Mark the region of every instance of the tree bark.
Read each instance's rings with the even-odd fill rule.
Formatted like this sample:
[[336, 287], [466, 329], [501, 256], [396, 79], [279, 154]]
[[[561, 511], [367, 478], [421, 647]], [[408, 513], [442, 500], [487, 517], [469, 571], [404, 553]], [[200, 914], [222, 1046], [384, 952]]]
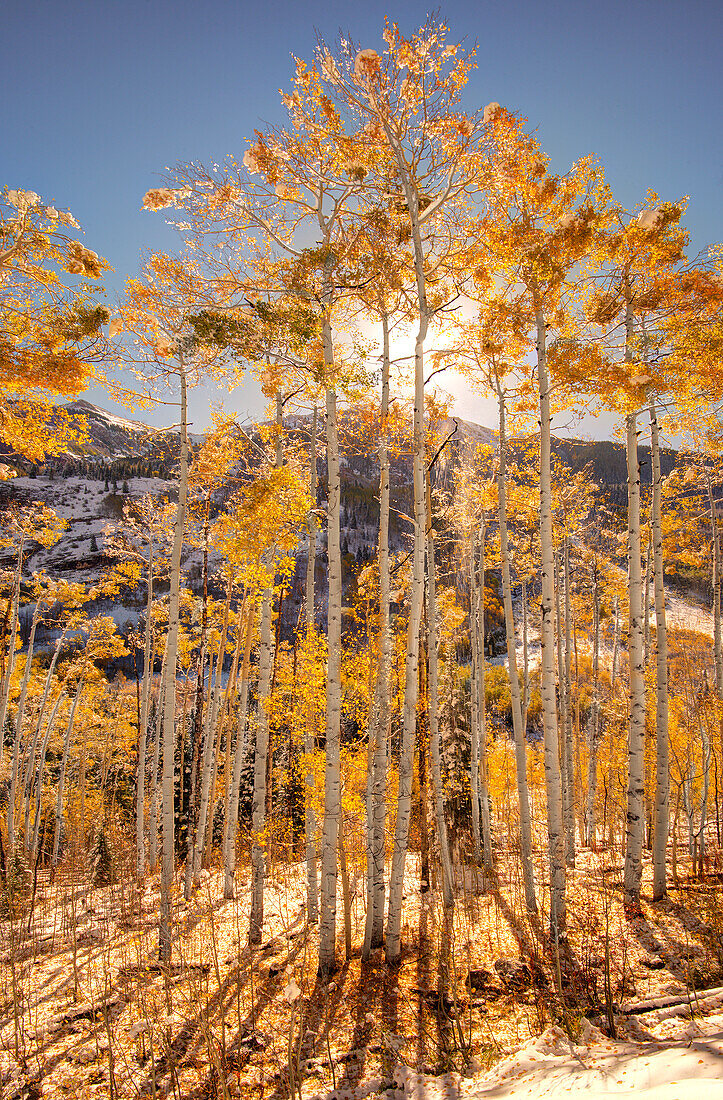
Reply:
[[522, 724], [522, 711], [516, 653], [516, 640], [513, 610], [507, 525], [506, 490], [506, 437], [504, 396], [498, 388], [499, 420], [498, 449], [499, 455], [497, 478], [498, 490], [498, 516], [507, 648], [515, 750], [516, 773], [520, 820], [520, 850], [526, 906], [529, 912], [537, 912], [532, 850], [531, 819], [527, 773], [527, 753], [525, 733]]
[[[311, 922], [318, 921], [318, 884], [316, 818], [313, 799], [315, 784], [312, 760], [315, 749], [316, 704], [311, 691], [307, 698], [307, 708], [304, 748], [307, 761], [307, 768], [305, 776], [305, 847], [307, 890], [307, 919]], [[316, 633], [315, 606], [315, 579], [317, 524], [315, 511], [317, 494], [317, 435], [318, 411], [315, 404], [313, 411], [310, 450], [310, 483], [309, 488], [312, 507], [307, 519], [308, 547], [305, 598], [305, 616], [307, 651], [307, 659], [313, 659], [312, 649]]]
[[151, 682], [152, 678], [152, 642], [153, 636], [152, 617], [153, 595], [153, 538], [152, 533], [149, 537], [148, 577], [147, 588], [146, 621], [144, 643], [144, 656], [142, 698], [139, 722], [136, 800], [136, 880], [141, 883], [145, 873], [145, 779], [147, 748], [147, 732]]
[[554, 625], [555, 587], [552, 521], [550, 385], [546, 351], [546, 320], [539, 305], [536, 309], [536, 327], [537, 369], [540, 417], [540, 522], [541, 564], [541, 689], [544, 736], [544, 750], [550, 873], [550, 929], [553, 942], [565, 934], [566, 924], [565, 898], [566, 888], [564, 836], [554, 660]]
[[669, 825], [669, 722], [667, 652], [667, 629], [665, 597], [661, 502], [661, 474], [659, 434], [655, 402], [650, 402], [652, 483], [652, 504], [651, 517], [653, 552], [654, 588], [656, 623], [656, 778], [653, 844], [653, 899], [658, 900], [665, 896], [667, 887], [666, 876], [666, 853]]
[[[338, 837], [341, 807], [340, 744], [341, 720], [341, 632], [342, 586], [340, 536], [340, 469], [337, 427], [337, 397], [335, 387], [326, 388], [326, 415], [328, 502], [327, 539], [329, 589], [328, 600], [328, 661], [326, 707], [326, 740], [324, 817], [322, 831], [321, 905], [320, 910], [319, 969], [322, 976], [328, 976], [336, 969], [336, 909]], [[333, 347], [330, 321], [327, 314], [323, 322], [324, 359], [328, 370], [333, 370]]]
[[162, 861], [161, 874], [159, 940], [159, 960], [166, 964], [170, 963], [172, 943], [172, 895], [174, 872], [174, 834], [175, 818], [174, 809], [176, 673], [178, 645], [180, 597], [181, 559], [185, 528], [188, 472], [187, 407], [187, 382], [184, 363], [179, 360], [180, 406], [180, 446], [178, 500], [174, 525], [174, 536], [170, 568], [169, 619], [165, 680], [163, 719]]

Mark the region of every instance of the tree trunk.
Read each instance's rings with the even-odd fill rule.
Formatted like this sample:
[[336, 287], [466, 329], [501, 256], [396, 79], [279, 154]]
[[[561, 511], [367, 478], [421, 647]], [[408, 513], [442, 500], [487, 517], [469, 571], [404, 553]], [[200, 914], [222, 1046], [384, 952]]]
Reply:
[[62, 827], [62, 813], [65, 778], [75, 716], [80, 696], [84, 686], [82, 679], [78, 684], [73, 702], [70, 711], [65, 736], [57, 785], [53, 852], [50, 870], [54, 873], [58, 863], [60, 838]]
[[593, 584], [593, 646], [592, 669], [592, 689], [588, 727], [588, 772], [586, 826], [586, 843], [589, 848], [594, 848], [596, 841], [596, 822], [595, 811], [597, 788], [597, 762], [599, 719], [599, 680], [600, 604], [598, 574], [596, 565]]
[[474, 859], [476, 864], [480, 865], [482, 861], [480, 823], [479, 769], [480, 726], [480, 704], [478, 682], [480, 661], [479, 642], [479, 623], [480, 585], [476, 565], [476, 553], [474, 531], [470, 540], [469, 555], [470, 610], [469, 629], [471, 647], [471, 676], [470, 680], [471, 700], [470, 776], [471, 817]]
[[[328, 502], [327, 539], [328, 563], [328, 669], [327, 673], [324, 817], [322, 831], [321, 905], [320, 910], [319, 969], [322, 976], [328, 976], [336, 969], [336, 909], [338, 836], [341, 807], [340, 746], [341, 718], [341, 632], [342, 586], [340, 536], [340, 469], [337, 427], [337, 398], [335, 388], [326, 389], [326, 415]], [[332, 337], [329, 316], [325, 315], [323, 324], [324, 359], [328, 371], [333, 369]]]
[[237, 832], [241, 773], [246, 747], [250, 658], [255, 622], [255, 604], [250, 600], [246, 621], [246, 637], [241, 669], [241, 677], [236, 744], [233, 765], [233, 771], [226, 809], [226, 823], [224, 839], [224, 898], [231, 899], [234, 895], [234, 880], [236, 861], [236, 838]]
[[666, 853], [669, 825], [669, 754], [668, 709], [667, 631], [665, 596], [661, 503], [661, 478], [659, 435], [656, 406], [653, 401], [650, 406], [652, 477], [652, 503], [651, 518], [653, 554], [655, 611], [656, 617], [656, 777], [653, 846], [653, 899], [658, 900], [666, 895]]
[[568, 789], [568, 817], [566, 827], [566, 862], [569, 867], [575, 867], [575, 798], [576, 794], [575, 783], [573, 733], [571, 690], [572, 650], [572, 625], [571, 580], [569, 554], [569, 539], [565, 533], [563, 540], [564, 596], [564, 622], [565, 644], [564, 679], [565, 703], [564, 748]]
[[167, 634], [164, 648], [158, 694], [155, 728], [154, 753], [152, 762], [151, 783], [151, 799], [149, 817], [149, 861], [151, 874], [155, 874], [158, 870], [158, 775], [162, 737], [163, 708], [165, 696], [165, 675], [168, 651], [168, 636]]
[[478, 629], [479, 672], [476, 684], [478, 716], [480, 732], [480, 806], [482, 818], [482, 865], [486, 871], [492, 871], [492, 825], [490, 821], [490, 785], [488, 779], [488, 725], [484, 702], [484, 529], [484, 513], [480, 518], [480, 619]]
[[[305, 780], [305, 847], [307, 890], [307, 919], [311, 922], [318, 921], [318, 883], [316, 821], [314, 802], [315, 780], [312, 761], [316, 746], [316, 703], [311, 691], [307, 697], [307, 707], [304, 748], [307, 761]], [[310, 481], [309, 490], [312, 507], [307, 520], [308, 546], [305, 599], [305, 617], [307, 652], [308, 661], [313, 659], [313, 648], [316, 635], [315, 604], [315, 579], [317, 524], [316, 515], [317, 483], [317, 435], [318, 413], [316, 404], [313, 409], [310, 448]]]
[[550, 928], [553, 941], [564, 935], [566, 926], [565, 897], [565, 857], [557, 709], [555, 692], [554, 645], [554, 617], [555, 595], [554, 558], [552, 527], [551, 437], [550, 385], [546, 358], [546, 322], [539, 305], [536, 311], [537, 366], [540, 418], [540, 532], [541, 554], [541, 690], [544, 734], [544, 750], [550, 871]]
[[506, 492], [506, 451], [505, 400], [502, 391], [498, 387], [499, 419], [499, 457], [497, 478], [498, 490], [498, 519], [500, 535], [500, 549], [502, 568], [503, 594], [515, 751], [515, 758], [520, 820], [520, 850], [526, 906], [529, 912], [537, 912], [537, 906], [532, 855], [531, 819], [527, 773], [527, 753], [525, 732], [522, 725], [522, 712], [516, 654], [516, 642], [513, 610], [507, 525]]
[[273, 589], [269, 587], [264, 591], [261, 609], [256, 742], [254, 757], [254, 779], [252, 809], [252, 892], [249, 933], [250, 944], [261, 943], [263, 931], [264, 906], [265, 862], [267, 841], [266, 832], [266, 776], [268, 745], [268, 713], [267, 709], [272, 673], [272, 611]]
[[66, 627], [61, 634], [57, 641], [52, 659], [46, 675], [43, 694], [38, 711], [35, 730], [23, 777], [22, 785], [24, 808], [24, 851], [29, 852], [31, 825], [31, 809], [33, 785], [36, 781], [35, 766], [37, 747], [40, 736], [47, 703], [53, 683], [53, 677], [62, 645], [66, 635]]
[[174, 816], [176, 670], [178, 649], [181, 559], [185, 528], [188, 472], [187, 410], [187, 384], [184, 364], [179, 360], [180, 404], [180, 448], [178, 500], [174, 525], [174, 537], [170, 567], [169, 617], [165, 681], [163, 723], [162, 859], [161, 876], [159, 939], [159, 960], [166, 964], [170, 963], [172, 940], [172, 892], [174, 873]]
[[427, 470], [426, 481], [426, 508], [429, 518], [427, 533], [427, 565], [428, 587], [427, 630], [429, 739], [434, 812], [442, 870], [442, 893], [445, 913], [450, 914], [454, 903], [453, 874], [449, 848], [445, 814], [441, 764], [439, 720], [437, 617], [435, 536], [431, 518], [431, 489], [430, 476]]
[[39, 601], [34, 610], [28, 648], [18, 704], [16, 719], [10, 782], [8, 796], [7, 826], [8, 832], [8, 854], [12, 855], [15, 844], [15, 827], [17, 783], [20, 758], [20, 746], [22, 739], [22, 729], [28, 685], [31, 671], [35, 636], [39, 614]]
[[60, 704], [64, 696], [61, 690], [50, 713], [46, 730], [41, 747], [37, 775], [32, 838], [26, 845], [31, 864], [35, 865], [37, 859], [42, 797], [42, 785], [46, 755], [48, 743], [54, 728]]
[[[642, 591], [643, 586], [641, 552], [640, 521], [640, 475], [637, 448], [637, 428], [635, 415], [630, 413], [627, 417], [628, 508], [629, 600], [629, 722], [628, 773], [624, 886], [626, 905], [633, 911], [639, 909], [642, 874], [642, 859], [644, 820], [645, 685], [643, 662], [644, 655]], [[632, 337], [632, 314], [628, 306], [628, 345]]]
[[144, 818], [146, 757], [147, 753], [147, 732], [151, 684], [153, 671], [152, 648], [153, 633], [152, 620], [153, 592], [153, 538], [152, 533], [149, 537], [149, 549], [147, 595], [142, 696], [138, 735], [137, 786], [136, 793], [136, 877], [138, 882], [142, 882], [145, 872], [145, 823]]
[[11, 625], [7, 664], [0, 699], [0, 766], [3, 762], [4, 744], [4, 734], [11, 684], [11, 680], [15, 665], [16, 653], [15, 648], [17, 633], [24, 541], [24, 536], [21, 536], [18, 549], [18, 557], [11, 596]]
[[414, 543], [409, 601], [409, 620], [407, 634], [402, 739], [399, 764], [399, 786], [390, 882], [386, 943], [386, 957], [388, 965], [397, 965], [401, 957], [401, 931], [404, 875], [411, 807], [412, 776], [417, 697], [417, 675], [419, 655], [419, 641], [424, 589], [424, 554], [426, 538], [424, 475], [425, 452], [424, 409], [424, 343], [428, 326], [426, 302], [420, 299], [419, 324], [415, 346], [415, 386], [413, 430], [414, 522]]

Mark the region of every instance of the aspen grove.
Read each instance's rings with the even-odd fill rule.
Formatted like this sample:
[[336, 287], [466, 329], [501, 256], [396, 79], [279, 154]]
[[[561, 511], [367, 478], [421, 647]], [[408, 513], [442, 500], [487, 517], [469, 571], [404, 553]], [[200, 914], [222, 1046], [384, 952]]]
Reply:
[[[432, 19], [409, 38], [388, 21], [375, 49], [343, 40], [297, 62], [283, 101], [289, 125], [263, 129], [220, 164], [181, 163], [141, 200], [148, 217], [169, 217], [180, 238], [176, 254], [150, 253], [115, 305], [97, 304], [106, 262], [77, 240], [78, 222], [32, 192], [7, 190], [0, 197], [0, 434], [3, 445], [0, 678], [0, 1037], [17, 1082], [54, 1081], [69, 1058], [111, 1096], [345, 1096], [375, 1066], [377, 1090], [406, 1087], [398, 1072], [477, 1074], [524, 1039], [556, 1024], [576, 1040], [586, 1016], [614, 1040], [639, 997], [691, 1007], [691, 996], [723, 995], [723, 632], [721, 627], [723, 438], [723, 253], [719, 245], [689, 256], [685, 199], [648, 193], [624, 210], [591, 154], [556, 173], [527, 120], [498, 102], [470, 108], [466, 87], [476, 56]], [[71, 401], [93, 381], [133, 408], [171, 406], [163, 432], [123, 419], [124, 453], [98, 449], [94, 405]], [[220, 406], [204, 436], [193, 434], [188, 411], [196, 386], [240, 386], [253, 376], [269, 402], [265, 421], [249, 426]], [[444, 388], [453, 375], [494, 404], [496, 422], [483, 430], [453, 415]], [[602, 446], [556, 435], [557, 425], [602, 412], [616, 414], [620, 441]], [[69, 567], [60, 549], [82, 538], [86, 563]], [[84, 1028], [85, 1064], [61, 1043]], [[101, 525], [83, 518], [79, 501], [97, 498]], [[363, 1047], [360, 1076], [349, 1065]]]

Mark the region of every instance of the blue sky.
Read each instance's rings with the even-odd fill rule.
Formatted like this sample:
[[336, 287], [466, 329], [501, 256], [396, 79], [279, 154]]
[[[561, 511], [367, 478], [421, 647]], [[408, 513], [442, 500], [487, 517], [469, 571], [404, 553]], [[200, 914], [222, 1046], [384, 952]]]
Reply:
[[[138, 268], [143, 249], [174, 249], [178, 240], [160, 215], [140, 211], [143, 192], [157, 185], [165, 167], [193, 159], [207, 163], [244, 148], [256, 125], [284, 121], [277, 90], [289, 86], [294, 56], [312, 57], [317, 32], [332, 42], [340, 31], [365, 46], [379, 47], [385, 14], [409, 32], [425, 20], [428, 8], [416, 2], [351, 4], [209, 0], [204, 5], [178, 0], [4, 0], [0, 25], [0, 84], [4, 109], [0, 121], [0, 184], [31, 189], [74, 213], [85, 229], [87, 244], [106, 257], [116, 270], [109, 282], [111, 302]], [[720, 62], [723, 10], [719, 0], [576, 0], [500, 0], [494, 3], [455, 0], [437, 9], [454, 39], [478, 45], [478, 65], [467, 88], [469, 107], [495, 100], [528, 117], [556, 171], [564, 171], [575, 158], [592, 151], [603, 162], [616, 199], [632, 207], [651, 186], [667, 200], [690, 195], [691, 254], [722, 238], [723, 146], [723, 68]], [[256, 416], [263, 406], [255, 385], [238, 389], [229, 403]], [[197, 395], [193, 414], [196, 431], [204, 428], [210, 394]], [[459, 414], [489, 420], [482, 405], [470, 402]], [[106, 395], [93, 395], [108, 406]]]

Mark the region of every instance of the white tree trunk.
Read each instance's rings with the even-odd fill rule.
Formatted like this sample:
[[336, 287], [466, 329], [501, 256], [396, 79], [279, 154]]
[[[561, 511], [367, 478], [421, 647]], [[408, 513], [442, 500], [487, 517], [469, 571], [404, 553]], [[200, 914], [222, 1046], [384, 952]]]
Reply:
[[596, 821], [595, 812], [597, 789], [597, 769], [599, 710], [599, 689], [600, 611], [599, 586], [596, 566], [593, 584], [593, 645], [592, 668], [592, 688], [589, 719], [588, 720], [588, 771], [586, 821], [586, 845], [594, 849], [596, 842]]
[[[319, 941], [319, 972], [326, 977], [336, 969], [336, 910], [338, 838], [341, 808], [340, 748], [341, 716], [341, 643], [342, 583], [340, 537], [340, 470], [337, 425], [337, 400], [335, 388], [329, 386], [326, 390], [326, 425], [328, 490], [327, 535], [328, 570], [328, 620], [327, 624], [328, 658], [326, 704], [326, 731], [324, 817], [322, 829], [322, 852]], [[323, 325], [324, 358], [328, 371], [333, 370], [333, 352], [330, 319], [325, 315]]]
[[36, 782], [32, 838], [26, 842], [26, 849], [29, 853], [30, 861], [34, 865], [37, 856], [42, 797], [42, 786], [47, 748], [49, 740], [55, 726], [58, 710], [64, 695], [61, 690], [51, 710], [46, 730], [41, 747]]
[[527, 745], [522, 720], [522, 711], [516, 653], [516, 640], [513, 610], [507, 525], [506, 490], [506, 448], [505, 401], [503, 393], [498, 388], [499, 420], [498, 449], [499, 455], [497, 476], [498, 494], [498, 520], [500, 535], [500, 550], [502, 569], [503, 595], [515, 752], [516, 773], [520, 820], [520, 850], [526, 906], [529, 912], [537, 912], [537, 907], [532, 852], [531, 819], [527, 773]]
[[[246, 746], [250, 657], [255, 624], [255, 606], [251, 601], [246, 619], [246, 635], [241, 670], [240, 692], [236, 742], [232, 776], [226, 809], [226, 820], [224, 838], [224, 898], [231, 899], [234, 895], [234, 879], [236, 863], [236, 843], [241, 775]], [[239, 629], [243, 628], [240, 621]]]
[[29, 852], [31, 825], [31, 809], [33, 784], [35, 780], [35, 765], [37, 746], [39, 740], [46, 707], [52, 686], [54, 674], [61, 647], [67, 633], [67, 627], [58, 638], [51, 663], [47, 671], [43, 694], [37, 715], [35, 731], [23, 779], [24, 819], [24, 850]]
[[17, 784], [23, 721], [28, 686], [32, 664], [35, 635], [38, 621], [40, 605], [38, 601], [34, 610], [26, 660], [18, 704], [16, 720], [11, 771], [8, 800], [7, 825], [9, 854], [13, 854], [15, 843], [15, 825]]
[[21, 536], [18, 549], [18, 557], [11, 595], [11, 626], [6, 669], [0, 699], [0, 766], [3, 762], [4, 744], [4, 731], [10, 692], [12, 675], [14, 670], [16, 655], [15, 649], [17, 633], [24, 541], [24, 536]]
[[470, 776], [471, 814], [473, 846], [475, 863], [481, 864], [482, 860], [480, 822], [479, 768], [480, 728], [480, 694], [478, 686], [480, 659], [479, 647], [480, 587], [476, 565], [476, 550], [474, 531], [469, 544], [469, 568], [470, 602], [469, 630], [471, 646], [471, 675], [470, 679], [471, 701]]
[[551, 428], [550, 387], [546, 351], [546, 321], [539, 306], [536, 311], [536, 339], [540, 421], [540, 532], [541, 554], [541, 690], [544, 736], [544, 750], [550, 873], [550, 928], [553, 941], [564, 935], [566, 926], [565, 895], [566, 888], [564, 836], [555, 677], [554, 615], [555, 591], [551, 473]]
[[569, 540], [566, 534], [563, 540], [563, 554], [565, 609], [564, 619], [565, 641], [564, 684], [565, 703], [564, 748], [568, 789], [566, 833], [566, 862], [569, 867], [575, 867], [575, 781], [572, 704], [571, 698], [572, 642], [572, 622], [571, 581], [569, 551]]
[[[215, 779], [221, 728], [219, 717], [222, 683], [222, 675], [228, 631], [229, 613], [233, 582], [229, 576], [227, 583], [227, 591], [222, 628], [215, 663], [215, 678], [212, 693], [210, 679], [209, 686], [210, 697], [205, 728], [204, 754], [199, 813], [195, 842], [193, 865], [193, 881], [195, 886], [200, 885], [200, 873], [209, 833], [209, 825], [212, 829], [213, 809], [211, 803]], [[212, 669], [210, 664], [209, 673], [210, 678]]]
[[364, 957], [368, 957], [369, 951], [382, 945], [384, 940], [385, 870], [387, 804], [386, 790], [388, 762], [387, 748], [390, 725], [390, 688], [391, 666], [389, 522], [390, 506], [388, 423], [390, 386], [390, 349], [388, 317], [382, 310], [383, 340], [379, 446], [378, 450], [380, 470], [380, 510], [378, 556], [379, 580], [379, 656], [370, 737], [371, 774], [368, 783], [367, 915], [365, 928]]
[[[642, 873], [642, 858], [644, 821], [645, 682], [644, 678], [643, 599], [643, 588], [640, 525], [640, 477], [637, 447], [637, 432], [636, 415], [627, 415], [628, 511], [629, 600], [629, 721], [628, 772], [624, 887], [626, 904], [634, 910], [639, 908]], [[629, 319], [631, 336], [633, 318]]]
[[451, 910], [454, 903], [453, 882], [453, 873], [448, 841], [444, 805], [441, 764], [439, 723], [438, 686], [438, 655], [435, 542], [432, 520], [430, 474], [426, 473], [426, 509], [428, 518], [427, 539], [428, 612], [427, 637], [428, 661], [428, 697], [431, 774], [434, 810], [442, 870], [442, 883], [443, 903], [446, 910]]
[[[274, 657], [272, 635], [273, 605], [273, 583], [264, 590], [261, 608], [256, 742], [254, 756], [254, 780], [252, 802], [252, 891], [249, 927], [249, 943], [254, 944], [260, 943], [263, 935], [264, 909], [264, 896], [267, 842], [266, 799], [267, 769], [269, 746], [269, 707], [272, 682]], [[277, 394], [276, 407], [276, 426], [277, 430], [275, 464], [278, 469], [282, 463], [282, 423], [283, 403]], [[268, 569], [275, 570], [271, 551]]]
[[721, 553], [719, 528], [717, 518], [717, 511], [710, 477], [707, 477], [707, 487], [711, 519], [712, 549], [713, 566], [712, 571], [713, 603], [714, 635], [714, 654], [716, 689], [718, 698], [723, 701], [723, 650], [721, 620]]
[[148, 828], [149, 838], [149, 861], [151, 874], [155, 874], [158, 870], [158, 819], [159, 789], [158, 776], [162, 739], [163, 707], [165, 695], [165, 677], [168, 649], [168, 635], [167, 633], [164, 647], [156, 708], [154, 739], [154, 750], [151, 769], [151, 793]]
[[614, 691], [617, 671], [620, 636], [619, 611], [619, 599], [616, 594], [614, 601], [614, 620], [611, 668], [611, 695]]
[[179, 360], [180, 404], [180, 442], [178, 500], [174, 525], [174, 536], [170, 568], [169, 619], [166, 662], [163, 717], [162, 818], [162, 852], [159, 935], [159, 958], [162, 963], [170, 964], [172, 941], [172, 895], [174, 872], [174, 808], [176, 676], [179, 626], [181, 559], [185, 528], [188, 472], [187, 411], [187, 384], [184, 364]]
[[267, 840], [266, 831], [266, 776], [269, 741], [268, 708], [272, 671], [272, 612], [273, 588], [266, 588], [262, 600], [260, 624], [260, 644], [256, 740], [254, 759], [254, 779], [252, 809], [252, 826], [253, 832], [251, 856], [252, 868], [252, 892], [249, 934], [250, 944], [261, 943], [263, 931], [264, 909], [264, 894]]
[[659, 434], [656, 409], [654, 402], [650, 404], [652, 480], [652, 503], [651, 518], [653, 553], [656, 626], [656, 779], [653, 845], [653, 898], [658, 900], [665, 896], [667, 887], [666, 874], [666, 854], [669, 825], [669, 762], [667, 637], [661, 504], [661, 477]]
[[485, 627], [485, 519], [483, 513], [480, 519], [479, 540], [479, 554], [478, 615], [476, 625], [478, 664], [477, 687], [477, 704], [479, 739], [479, 769], [478, 788], [481, 816], [482, 850], [482, 862], [486, 871], [491, 871], [493, 867], [488, 775], [486, 731], [485, 684], [485, 658], [484, 649]]
[[[308, 763], [305, 778], [305, 844], [307, 895], [307, 919], [312, 922], [318, 921], [318, 884], [316, 818], [313, 799], [315, 782], [312, 760], [315, 748], [316, 706], [312, 693], [308, 693], [304, 748]], [[310, 479], [309, 490], [312, 507], [307, 520], [308, 546], [305, 599], [305, 621], [308, 655], [310, 660], [312, 643], [316, 635], [315, 604], [315, 579], [317, 524], [316, 516], [317, 482], [317, 434], [318, 412], [316, 404], [313, 409], [310, 448]]]
[[51, 863], [51, 870], [53, 874], [57, 866], [62, 825], [62, 816], [64, 789], [68, 758], [75, 716], [79, 700], [84, 686], [82, 679], [78, 684], [73, 702], [70, 711], [65, 735], [60, 769], [57, 783], [55, 821], [53, 852]]
[[[411, 809], [412, 781], [418, 685], [419, 639], [424, 592], [424, 557], [426, 528], [424, 478], [425, 451], [424, 408], [424, 346], [428, 325], [426, 298], [419, 295], [419, 324], [415, 345], [415, 385], [413, 427], [414, 529], [414, 543], [409, 601], [409, 619], [407, 635], [402, 736], [399, 764], [399, 785], [390, 881], [386, 941], [386, 957], [388, 965], [397, 965], [401, 957], [401, 932], [404, 876]], [[415, 266], [421, 266], [421, 255], [415, 247]]]
[[405, 668], [405, 686], [399, 771], [399, 785], [390, 881], [386, 941], [386, 958], [389, 965], [397, 965], [401, 958], [401, 934], [404, 876], [411, 809], [412, 780], [416, 719], [420, 630], [424, 596], [424, 564], [426, 533], [424, 470], [425, 464], [424, 387], [424, 348], [430, 317], [426, 292], [425, 253], [420, 223], [419, 196], [400, 142], [388, 119], [380, 115], [388, 143], [395, 157], [409, 218], [417, 299], [418, 325], [415, 344], [413, 439], [414, 537]]
[[143, 676], [140, 722], [138, 737], [137, 783], [136, 792], [136, 876], [138, 883], [143, 880], [145, 873], [145, 781], [147, 746], [147, 733], [152, 675], [152, 644], [153, 636], [152, 617], [153, 595], [153, 538], [152, 533], [149, 537], [149, 548], [147, 594]]

